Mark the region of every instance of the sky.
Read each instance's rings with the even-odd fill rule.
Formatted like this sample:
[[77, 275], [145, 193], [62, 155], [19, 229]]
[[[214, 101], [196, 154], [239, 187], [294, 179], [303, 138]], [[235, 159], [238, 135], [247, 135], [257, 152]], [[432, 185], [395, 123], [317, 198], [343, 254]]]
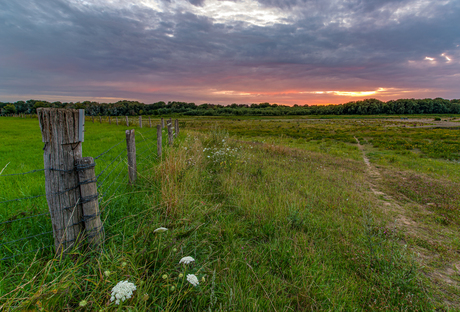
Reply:
[[176, 101], [219, 104], [268, 102], [289, 105], [337, 104], [368, 98], [377, 98], [384, 101], [401, 98], [460, 98], [460, 0], [454, 0], [153, 0], [1, 0], [0, 5], [0, 102], [34, 99], [69, 102], [83, 101], [114, 102], [121, 99], [136, 100], [146, 103]]

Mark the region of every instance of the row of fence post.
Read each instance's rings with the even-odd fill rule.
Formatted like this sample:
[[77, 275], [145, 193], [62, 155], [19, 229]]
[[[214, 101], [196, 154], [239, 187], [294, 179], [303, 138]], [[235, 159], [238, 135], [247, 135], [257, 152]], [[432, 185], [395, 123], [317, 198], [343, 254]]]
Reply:
[[[144, 127], [143, 126], [143, 120], [142, 116], [139, 116], [139, 121], [138, 123], [140, 128]], [[148, 116], [148, 124], [150, 129], [152, 127], [152, 123], [151, 118], [152, 117]], [[126, 126], [129, 126], [130, 125], [128, 116], [125, 116], [125, 122]], [[117, 127], [119, 124], [118, 116], [115, 116], [115, 120]], [[162, 117], [160, 125], [164, 128], [164, 120]], [[111, 116], [108, 116], [108, 123], [111, 124], [112, 118]], [[99, 116], [99, 123], [102, 123], [102, 116]], [[94, 116], [91, 116], [92, 123], [94, 123]], [[178, 127], [178, 123], [176, 123], [175, 126], [176, 129]], [[171, 121], [171, 118], [168, 120]]]
[[[52, 222], [55, 249], [57, 254], [64, 253], [73, 247], [82, 243], [87, 243], [90, 247], [94, 248], [102, 243], [104, 239], [104, 230], [100, 216], [95, 169], [95, 160], [91, 157], [82, 157], [82, 143], [84, 139], [84, 110], [45, 108], [37, 109], [42, 136], [42, 140], [45, 144], [44, 151], [45, 181], [46, 195]], [[134, 129], [125, 131], [126, 137], [129, 184], [134, 185], [137, 179], [137, 171], [135, 133]], [[179, 132], [179, 121], [175, 120], [174, 133], [171, 118], [167, 121], [168, 135], [168, 142], [170, 146]], [[157, 128], [157, 152], [160, 160], [162, 155], [162, 130], [164, 126], [163, 117]], [[140, 126], [142, 126], [142, 121], [140, 117]], [[149, 126], [151, 126], [151, 121], [149, 117]], [[128, 125], [128, 116], [126, 120]]]

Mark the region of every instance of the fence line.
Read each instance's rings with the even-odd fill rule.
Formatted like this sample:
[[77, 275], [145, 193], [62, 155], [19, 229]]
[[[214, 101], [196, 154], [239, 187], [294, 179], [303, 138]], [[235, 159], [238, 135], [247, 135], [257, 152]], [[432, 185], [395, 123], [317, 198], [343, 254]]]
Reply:
[[[98, 174], [94, 179], [87, 179], [65, 189], [54, 192], [5, 200], [0, 202], [0, 204], [7, 204], [45, 197], [49, 200], [63, 194], [77, 189], [89, 183], [96, 183], [99, 192], [90, 196], [80, 197], [74, 205], [64, 205], [57, 210], [62, 211], [68, 211], [73, 214], [78, 205], [96, 200], [100, 203], [105, 205], [99, 212], [78, 217], [75, 222], [65, 224], [65, 226], [57, 230], [66, 230], [92, 220], [101, 216], [102, 211], [107, 211], [107, 205], [110, 201], [111, 196], [117, 193], [122, 186], [128, 185], [127, 178], [129, 174], [126, 166], [119, 167], [124, 160], [127, 164], [127, 155], [121, 156], [128, 151], [124, 147], [117, 155], [102, 163], [109, 163]], [[7, 249], [12, 255], [6, 256], [5, 251], [2, 251], [3, 256], [0, 261], [11, 259], [21, 255], [32, 253], [51, 247], [56, 247], [55, 243], [31, 250], [26, 250], [31, 246], [28, 242], [32, 239], [40, 237], [48, 237], [44, 240], [40, 239], [40, 243], [45, 243], [53, 238], [49, 235], [54, 231], [46, 231], [38, 233], [22, 237], [20, 233], [18, 232], [9, 237], [5, 234], [0, 241], [0, 250]], [[149, 119], [149, 131], [137, 131], [140, 136], [136, 142], [137, 148], [136, 156], [140, 159], [142, 164], [150, 159], [156, 160], [160, 158], [154, 150], [157, 148], [156, 144], [149, 144], [156, 142], [155, 137], [157, 133], [156, 127], [152, 127]], [[17, 215], [10, 217], [10, 220], [1, 221], [0, 226], [8, 226], [12, 223], [19, 224], [33, 218], [46, 217], [44, 225], [52, 218], [52, 214], [48, 211], [37, 214], [14, 219]], [[21, 173], [5, 174], [0, 174], [0, 177], [10, 177], [30, 174], [38, 172], [54, 171], [58, 171], [70, 174], [90, 167], [76, 167], [72, 169], [59, 169], [49, 168], [37, 169]], [[126, 140], [124, 138], [95, 157], [94, 160], [99, 160], [107, 155]], [[90, 240], [101, 234], [104, 230], [102, 222], [101, 226], [95, 227], [85, 237]], [[71, 238], [60, 242], [64, 247], [68, 243], [75, 242], [79, 237], [74, 238], [68, 237]], [[25, 241], [26, 243], [20, 246], [6, 247]], [[30, 228], [29, 226], [23, 229], [34, 231], [35, 227]], [[21, 212], [20, 214], [26, 214], [31, 212]], [[44, 202], [40, 199], [40, 206]], [[35, 220], [33, 224], [38, 224]]]

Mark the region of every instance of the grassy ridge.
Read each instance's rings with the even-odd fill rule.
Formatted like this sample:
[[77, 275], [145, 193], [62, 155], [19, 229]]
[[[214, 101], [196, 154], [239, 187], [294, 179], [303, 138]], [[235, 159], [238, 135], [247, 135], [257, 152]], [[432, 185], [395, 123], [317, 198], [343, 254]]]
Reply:
[[[272, 130], [260, 122], [241, 124], [222, 121], [219, 128], [195, 120], [187, 122], [187, 126], [202, 130], [205, 134], [192, 131], [183, 134], [161, 162], [152, 161], [141, 176], [140, 185], [121, 196], [119, 222], [111, 223], [114, 230], [107, 241], [104, 253], [97, 258], [90, 253], [85, 256], [76, 251], [77, 256], [61, 262], [39, 259], [23, 265], [11, 263], [0, 289], [0, 306], [51, 310], [117, 310], [116, 306], [110, 302], [110, 290], [119, 280], [128, 280], [138, 285], [133, 298], [122, 304], [125, 309], [163, 311], [260, 311], [313, 310], [318, 311], [385, 310], [430, 311], [434, 308], [458, 304], [454, 295], [450, 304], [445, 303], [441, 294], [433, 295], [434, 290], [422, 272], [412, 251], [431, 240], [405, 231], [391, 221], [394, 216], [380, 206], [378, 198], [370, 190], [369, 179], [358, 149], [348, 137], [359, 136], [365, 127], [357, 126], [338, 133], [343, 124], [298, 130], [287, 122]], [[373, 147], [376, 152], [386, 152], [399, 157], [382, 165], [384, 170], [394, 170], [406, 166], [398, 159], [406, 159], [407, 155]], [[180, 274], [196, 274], [201, 284], [194, 288]], [[196, 262], [187, 266], [177, 264], [182, 256], [193, 256]], [[447, 224], [437, 223], [429, 224], [447, 230], [456, 227], [455, 220]], [[413, 189], [414, 184], [400, 184], [395, 194]], [[165, 225], [169, 230], [159, 235], [152, 230]], [[455, 259], [448, 249], [440, 254], [449, 259]], [[305, 135], [318, 135], [318, 139], [304, 140]], [[439, 167], [454, 164], [439, 159]], [[228, 128], [234, 135], [229, 137], [221, 128]], [[105, 125], [94, 125], [96, 130]]]

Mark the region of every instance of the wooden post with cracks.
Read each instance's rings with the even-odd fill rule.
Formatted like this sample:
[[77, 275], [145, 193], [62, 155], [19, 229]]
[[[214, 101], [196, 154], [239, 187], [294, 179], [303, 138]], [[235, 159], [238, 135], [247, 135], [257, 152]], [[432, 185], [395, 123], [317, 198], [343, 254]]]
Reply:
[[128, 128], [129, 124], [128, 116], [125, 116], [126, 120], [126, 125]]
[[139, 127], [142, 128], [142, 116], [139, 116]]
[[[84, 112], [82, 115], [79, 110], [71, 109], [39, 108], [37, 110], [40, 127], [42, 135], [42, 140], [45, 144], [44, 149], [45, 187], [47, 200], [52, 223], [55, 249], [57, 254], [65, 253], [77, 244], [84, 227], [82, 223], [82, 213], [79, 208], [80, 194], [80, 189], [78, 179], [78, 175], [75, 169], [75, 162], [82, 157], [82, 146], [81, 144], [83, 132], [79, 131], [82, 127], [84, 119]], [[83, 116], [83, 121], [80, 121], [80, 116]]]
[[89, 246], [94, 249], [104, 242], [104, 231], [100, 215], [99, 205], [98, 201], [97, 182], [95, 174], [95, 163], [93, 157], [83, 157], [85, 158], [76, 159], [76, 163], [75, 163], [78, 174], [80, 189], [80, 205], [82, 213], [82, 221], [84, 225], [86, 237], [88, 240]]

